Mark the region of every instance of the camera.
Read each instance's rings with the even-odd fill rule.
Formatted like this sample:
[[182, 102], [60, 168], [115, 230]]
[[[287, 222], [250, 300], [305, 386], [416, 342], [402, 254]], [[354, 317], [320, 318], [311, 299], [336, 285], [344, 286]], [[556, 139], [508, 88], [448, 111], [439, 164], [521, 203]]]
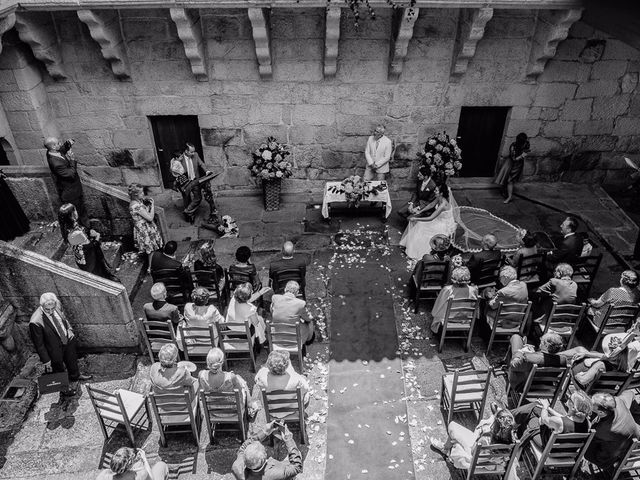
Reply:
[[282, 431], [285, 427], [285, 423], [284, 420], [278, 419], [279, 420], [274, 420], [274, 426], [278, 428], [278, 429]]

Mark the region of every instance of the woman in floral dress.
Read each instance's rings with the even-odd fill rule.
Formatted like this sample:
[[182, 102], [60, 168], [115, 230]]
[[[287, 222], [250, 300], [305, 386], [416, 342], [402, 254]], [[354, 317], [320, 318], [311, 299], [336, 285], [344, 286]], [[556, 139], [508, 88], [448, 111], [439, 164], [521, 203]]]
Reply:
[[134, 224], [134, 240], [139, 253], [148, 255], [148, 260], [147, 265], [150, 265], [150, 257], [154, 251], [163, 247], [163, 241], [157, 226], [154, 222], [154, 218], [155, 212], [153, 199], [144, 196], [144, 188], [139, 183], [133, 183], [128, 186], [130, 200], [130, 211]]

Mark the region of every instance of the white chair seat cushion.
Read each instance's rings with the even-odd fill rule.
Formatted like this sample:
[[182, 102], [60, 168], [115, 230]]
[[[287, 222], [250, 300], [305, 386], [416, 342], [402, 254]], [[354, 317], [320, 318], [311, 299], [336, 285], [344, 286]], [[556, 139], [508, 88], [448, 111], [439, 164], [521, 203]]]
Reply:
[[[478, 383], [457, 385], [457, 389], [455, 397], [455, 402], [478, 402], [482, 401], [483, 393], [482, 389], [478, 390], [480, 382], [485, 381], [487, 376], [483, 374], [476, 377]], [[450, 399], [452, 397], [453, 381], [454, 375], [452, 374], [443, 376], [446, 393]], [[469, 381], [469, 376], [463, 377], [465, 381]], [[470, 392], [469, 390], [474, 390]]]
[[[127, 417], [131, 420], [145, 404], [145, 397], [137, 393], [121, 389], [116, 391], [121, 394], [120, 395]], [[122, 423], [124, 422], [124, 417], [120, 414], [115, 413], [104, 409], [100, 409], [101, 416], [106, 419]], [[97, 401], [98, 408], [102, 404], [98, 401]], [[112, 409], [112, 406], [108, 407]]]

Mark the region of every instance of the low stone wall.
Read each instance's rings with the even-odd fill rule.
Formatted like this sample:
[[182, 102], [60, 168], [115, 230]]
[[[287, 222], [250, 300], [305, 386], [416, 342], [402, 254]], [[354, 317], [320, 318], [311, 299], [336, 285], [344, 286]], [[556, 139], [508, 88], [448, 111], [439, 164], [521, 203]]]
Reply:
[[137, 349], [139, 344], [139, 331], [131, 307], [125, 287], [121, 284], [107, 280], [55, 261], [31, 251], [26, 251], [4, 242], [0, 242], [0, 263], [3, 267], [0, 271], [0, 290], [5, 301], [12, 303], [17, 312], [14, 336], [18, 345], [32, 349], [28, 331], [28, 322], [32, 313], [39, 305], [39, 298], [42, 293], [50, 291], [56, 293], [77, 335], [80, 347], [87, 350]]

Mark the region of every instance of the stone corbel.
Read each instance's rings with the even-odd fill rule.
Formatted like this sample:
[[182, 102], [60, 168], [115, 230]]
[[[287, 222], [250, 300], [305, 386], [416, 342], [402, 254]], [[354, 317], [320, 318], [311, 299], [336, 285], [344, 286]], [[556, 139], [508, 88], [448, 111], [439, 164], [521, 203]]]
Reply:
[[262, 8], [248, 8], [248, 14], [252, 27], [252, 31], [260, 76], [264, 79], [269, 79], [272, 75], [272, 63], [269, 27], [269, 14], [267, 10]]
[[419, 14], [419, 8], [405, 8], [400, 11], [400, 18], [396, 36], [391, 49], [391, 57], [389, 66], [388, 79], [391, 80], [398, 79], [402, 72], [405, 58], [407, 54], [408, 44], [413, 36], [414, 26]]
[[456, 40], [456, 45], [452, 61], [452, 67], [451, 74], [454, 76], [461, 76], [467, 71], [468, 65], [475, 55], [478, 42], [483, 38], [486, 24], [493, 16], [494, 11], [493, 8], [479, 8], [475, 9], [462, 9], [460, 13], [458, 32]]
[[324, 69], [323, 67], [324, 78], [334, 78], [337, 71], [337, 63], [338, 49], [340, 34], [340, 27], [341, 13], [342, 9], [340, 7], [326, 8], [325, 40], [324, 59]]
[[52, 21], [50, 14], [45, 12], [33, 12], [31, 13], [20, 13], [16, 14], [16, 29], [21, 40], [30, 46], [35, 58], [43, 62], [50, 76], [56, 80], [65, 79], [66, 75], [62, 66], [62, 59], [56, 34], [53, 28]]
[[108, 61], [115, 76], [122, 80], [130, 78], [130, 73], [127, 55], [124, 46], [124, 42], [120, 28], [118, 11], [90, 10], [78, 10], [77, 14], [80, 20], [88, 26], [91, 36], [100, 46], [103, 57]]
[[2, 42], [2, 38], [3, 34], [13, 28], [16, 22], [16, 17], [15, 13], [11, 13], [6, 16], [0, 19], [0, 54], [3, 48]]
[[532, 43], [530, 56], [527, 71], [527, 77], [534, 78], [541, 74], [544, 70], [546, 63], [555, 56], [558, 44], [562, 41], [567, 38], [569, 30], [574, 23], [579, 20], [582, 15], [582, 9], [569, 9], [567, 10], [540, 10], [538, 14], [535, 32]]
[[201, 21], [199, 13], [194, 10], [189, 10], [182, 8], [170, 8], [170, 15], [173, 21], [176, 26], [178, 35], [183, 45], [185, 53], [190, 62], [192, 72], [197, 80], [202, 81], [207, 81], [207, 75], [206, 58], [204, 54], [204, 45], [202, 40]]

